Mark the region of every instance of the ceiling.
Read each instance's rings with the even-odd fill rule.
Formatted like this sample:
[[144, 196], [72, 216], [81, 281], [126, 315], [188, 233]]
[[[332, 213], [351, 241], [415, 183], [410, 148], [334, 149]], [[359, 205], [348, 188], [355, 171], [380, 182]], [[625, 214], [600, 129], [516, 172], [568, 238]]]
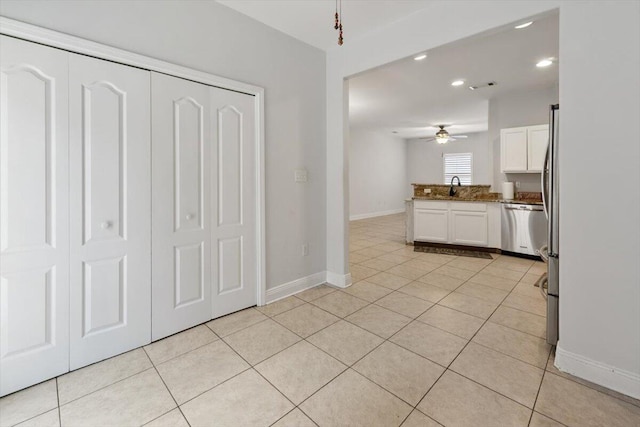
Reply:
[[[434, 124], [450, 124], [450, 134], [486, 131], [488, 127], [488, 99], [514, 91], [547, 88], [558, 83], [558, 63], [546, 68], [538, 68], [534, 65], [540, 60], [549, 57], [558, 58], [558, 14], [554, 13], [538, 19], [529, 27], [515, 30], [513, 26], [430, 50], [426, 59], [419, 61], [407, 58], [359, 75], [349, 80], [350, 126], [397, 132], [397, 136], [405, 138], [433, 136], [437, 129]], [[468, 85], [497, 81], [497, 86], [470, 91]], [[464, 79], [466, 84], [452, 88], [451, 82], [458, 79]]]
[[[222, 4], [278, 30], [316, 47], [326, 50], [337, 46], [338, 32], [333, 28], [336, 0], [217, 0]], [[428, 6], [429, 0], [343, 0], [342, 8], [343, 28], [345, 43], [360, 37], [370, 31], [398, 20]]]

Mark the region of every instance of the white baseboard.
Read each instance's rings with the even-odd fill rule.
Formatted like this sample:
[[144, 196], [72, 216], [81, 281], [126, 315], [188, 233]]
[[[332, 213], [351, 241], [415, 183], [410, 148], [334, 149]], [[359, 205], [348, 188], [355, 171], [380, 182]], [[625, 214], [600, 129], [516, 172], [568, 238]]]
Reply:
[[351, 273], [345, 274], [340, 274], [328, 271], [326, 273], [326, 282], [331, 285], [337, 287], [341, 288], [345, 288], [349, 287], [352, 283]]
[[632, 397], [636, 399], [640, 399], [640, 374], [626, 371], [606, 364], [589, 359], [585, 357], [562, 349], [559, 342], [556, 349], [555, 366], [562, 371]]
[[323, 271], [294, 280], [290, 282], [286, 283], [267, 289], [265, 301], [266, 304], [276, 301], [310, 288], [317, 286], [326, 282], [326, 272]]
[[350, 217], [350, 221], [358, 220], [377, 217], [382, 216], [396, 214], [405, 212], [405, 208], [401, 208], [403, 209], [399, 209], [384, 211], [374, 212], [372, 213], [352, 215]]

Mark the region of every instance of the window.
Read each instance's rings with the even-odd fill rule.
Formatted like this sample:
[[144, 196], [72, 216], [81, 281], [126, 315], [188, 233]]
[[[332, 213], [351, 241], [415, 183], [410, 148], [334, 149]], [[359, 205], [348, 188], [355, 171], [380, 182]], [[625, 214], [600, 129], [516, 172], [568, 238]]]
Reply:
[[462, 185], [472, 185], [472, 153], [449, 153], [443, 155], [444, 184], [449, 185], [453, 176], [459, 176]]

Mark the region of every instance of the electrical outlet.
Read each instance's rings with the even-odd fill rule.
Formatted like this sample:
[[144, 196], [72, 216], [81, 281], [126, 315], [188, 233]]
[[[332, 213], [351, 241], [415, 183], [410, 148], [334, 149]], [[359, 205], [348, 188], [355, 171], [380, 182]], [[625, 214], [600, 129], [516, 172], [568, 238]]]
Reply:
[[294, 181], [297, 183], [306, 183], [308, 180], [308, 174], [306, 169], [296, 169], [294, 175]]
[[307, 243], [304, 243], [302, 246], [302, 256], [308, 256], [309, 254], [309, 248]]
[[515, 182], [515, 186], [518, 190], [520, 187], [520, 182], [518, 181]]
[[424, 194], [430, 194], [432, 190], [430, 188], [427, 188], [423, 189]]

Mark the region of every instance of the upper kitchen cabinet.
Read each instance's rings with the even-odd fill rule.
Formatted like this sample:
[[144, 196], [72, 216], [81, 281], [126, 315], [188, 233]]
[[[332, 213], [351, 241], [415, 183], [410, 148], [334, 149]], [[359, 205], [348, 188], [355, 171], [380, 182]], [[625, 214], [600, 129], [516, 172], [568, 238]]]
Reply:
[[501, 130], [501, 172], [506, 173], [537, 173], [541, 172], [543, 168], [544, 158], [548, 143], [548, 124], [524, 127], [510, 128]]

